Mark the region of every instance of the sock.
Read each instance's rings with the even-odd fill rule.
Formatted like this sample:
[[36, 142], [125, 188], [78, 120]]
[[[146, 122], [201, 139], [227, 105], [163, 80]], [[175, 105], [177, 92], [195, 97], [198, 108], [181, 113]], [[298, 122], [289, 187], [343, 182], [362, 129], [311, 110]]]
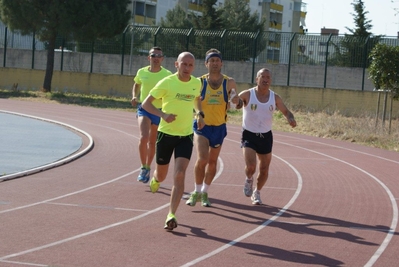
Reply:
[[207, 193], [207, 191], [209, 187], [210, 186], [205, 183], [203, 183], [201, 190], [202, 193]]
[[195, 184], [195, 192], [201, 192], [201, 190], [202, 184]]

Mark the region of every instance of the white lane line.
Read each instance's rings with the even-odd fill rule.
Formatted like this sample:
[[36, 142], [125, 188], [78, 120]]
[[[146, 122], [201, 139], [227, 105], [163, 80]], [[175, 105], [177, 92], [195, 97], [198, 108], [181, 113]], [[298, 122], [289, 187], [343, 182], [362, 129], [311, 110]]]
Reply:
[[162, 206], [139, 215], [126, 220], [122, 221], [102, 227], [77, 235], [64, 239], [51, 243], [26, 250], [1, 257], [0, 260], [5, 260], [10, 258], [19, 256], [37, 251], [51, 247], [55, 246], [87, 236], [93, 234], [109, 229], [115, 227], [140, 219], [151, 214], [161, 210], [167, 207], [169, 207], [169, 203], [167, 203]]
[[397, 164], [399, 164], [399, 161], [394, 160], [372, 154], [365, 152], [347, 148], [348, 147], [344, 147], [336, 145], [327, 144], [320, 142], [312, 140], [308, 140], [300, 139], [295, 137], [287, 136], [284, 135], [284, 137], [293, 139], [298, 140], [314, 143], [322, 145], [331, 147], [338, 148], [352, 152], [365, 155], [383, 160], [391, 162]]
[[279, 142], [288, 146], [294, 147], [300, 149], [308, 151], [330, 158], [342, 163], [350, 166], [365, 174], [377, 182], [386, 192], [390, 200], [392, 208], [392, 219], [390, 229], [387, 234], [385, 238], [379, 247], [374, 254], [370, 259], [364, 266], [369, 267], [373, 265], [378, 259], [385, 250], [393, 237], [395, 233], [398, 222], [398, 207], [394, 196], [388, 187], [380, 180], [376, 177], [361, 168], [354, 165], [346, 161], [330, 156], [326, 154], [295, 145]]
[[[337, 148], [349, 151], [354, 153], [361, 154], [371, 157], [380, 159], [386, 161], [391, 162], [397, 164], [399, 164], [399, 161], [390, 159], [365, 152], [347, 148], [347, 147], [329, 144], [324, 143], [312, 140], [303, 139], [286, 135], [275, 133], [273, 133], [273, 135], [278, 136], [282, 136], [285, 138], [293, 139], [294, 140], [298, 140], [304, 142], [319, 144], [325, 146]], [[225, 138], [227, 140], [232, 141], [236, 141], [231, 139]], [[241, 134], [241, 132], [235, 132], [233, 133], [240, 134]], [[274, 142], [281, 143], [285, 143], [276, 141]], [[229, 133], [232, 133], [234, 131], [229, 131]]]
[[259, 226], [251, 231], [241, 236], [222, 246], [217, 249], [183, 265], [181, 267], [191, 266], [196, 264], [221, 252], [233, 246], [237, 243], [254, 234], [262, 230], [271, 223], [277, 219], [295, 202], [299, 195], [301, 191], [302, 187], [302, 178], [299, 172], [289, 163], [278, 156], [274, 155], [274, 157], [278, 158], [285, 163], [296, 173], [298, 181], [298, 185], [296, 190], [293, 196], [290, 200], [278, 213], [268, 220], [263, 223]]
[[4, 213], [18, 210], [22, 209], [27, 208], [45, 203], [46, 203], [64, 198], [70, 196], [74, 195], [94, 189], [101, 186], [109, 184], [124, 178], [134, 173], [139, 171], [141, 169], [137, 169], [133, 171], [120, 176], [116, 178], [103, 183], [102, 183], [89, 187], [73, 192], [66, 194], [53, 198], [33, 203], [22, 206], [17, 207], [1, 211], [0, 210], [0, 214]]
[[[26, 250], [1, 257], [0, 261], [14, 257], [20, 256], [26, 254], [51, 247], [80, 238], [106, 230], [127, 223], [137, 220], [170, 206], [169, 203], [163, 205], [152, 210], [150, 210], [138, 216], [122, 221], [99, 228], [64, 239], [51, 243]], [[114, 182], [140, 170], [138, 169], [134, 171], [116, 178], [107, 182], [100, 184], [81, 190], [55, 198], [44, 201], [39, 202], [24, 206], [8, 210], [9, 211], [15, 210], [32, 206], [45, 203], [52, 204], [48, 202], [62, 198], [68, 196], [76, 194], [93, 189], [94, 188]], [[224, 165], [223, 161], [219, 157], [220, 168], [216, 175], [214, 181], [223, 173]]]
[[49, 203], [45, 203], [51, 205], [67, 206], [83, 208], [94, 209], [114, 210], [129, 211], [145, 212], [149, 210], [134, 209], [126, 208], [121, 208], [109, 206], [99, 206], [89, 205], [77, 204], [63, 203], [55, 202], [51, 202]]
[[52, 123], [63, 126], [63, 127], [72, 129], [86, 136], [89, 140], [88, 146], [81, 151], [77, 153], [57, 161], [51, 163], [27, 170], [2, 176], [0, 178], [0, 182], [9, 180], [29, 175], [50, 169], [56, 167], [57, 167], [70, 162], [86, 154], [93, 148], [94, 142], [92, 137], [86, 132], [71, 125], [67, 124], [57, 121], [43, 118], [24, 114], [20, 113], [6, 111], [1, 109], [0, 112], [9, 114], [21, 116]]
[[50, 265], [43, 264], [39, 264], [31, 263], [16, 261], [0, 260], [0, 262], [13, 264], [15, 265], [32, 266], [44, 267], [48, 267]]

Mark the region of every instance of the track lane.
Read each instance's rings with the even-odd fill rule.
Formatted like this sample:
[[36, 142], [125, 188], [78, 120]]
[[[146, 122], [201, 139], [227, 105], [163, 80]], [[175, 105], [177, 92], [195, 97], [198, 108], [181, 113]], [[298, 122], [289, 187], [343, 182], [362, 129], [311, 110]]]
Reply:
[[[50, 113], [54, 117], [95, 133], [94, 140], [100, 141], [96, 150], [76, 162], [29, 177], [37, 184], [37, 190], [29, 193], [43, 193], [43, 188], [51, 188], [53, 197], [106, 182], [95, 190], [89, 190], [61, 199], [54, 199], [45, 204], [37, 205], [47, 212], [50, 206], [55, 206], [63, 212], [65, 207], [81, 209], [83, 214], [94, 209], [110, 211], [109, 217], [101, 213], [97, 215], [99, 228], [108, 226], [103, 223], [116, 216], [115, 227], [8, 259], [0, 245], [0, 257], [4, 262], [17, 259], [28, 264], [57, 264], [61, 266], [93, 266], [97, 263], [124, 264], [131, 262], [148, 266], [161, 263], [167, 266], [185, 265], [202, 258], [195, 266], [223, 263], [230, 259], [235, 263], [250, 261], [261, 264], [269, 263], [276, 267], [303, 264], [320, 264], [362, 266], [370, 260], [387, 235], [386, 229], [392, 228], [392, 220], [395, 209], [386, 194], [377, 181], [357, 187], [363, 180], [370, 180], [369, 172], [389, 186], [393, 196], [397, 196], [397, 187], [393, 181], [393, 173], [384, 168], [384, 177], [379, 177], [379, 169], [349, 154], [360, 154], [359, 146], [321, 139], [304, 137], [289, 133], [277, 133], [275, 139], [275, 156], [271, 168], [271, 175], [266, 187], [262, 192], [262, 200], [268, 204], [261, 207], [252, 207], [248, 199], [242, 196], [243, 159], [238, 145], [240, 126], [229, 126], [229, 134], [221, 154], [220, 175], [212, 187], [210, 196], [215, 208], [188, 207], [182, 202], [178, 212], [179, 226], [176, 233], [167, 234], [160, 230], [166, 213], [165, 208], [140, 219], [118, 224], [124, 218], [135, 218], [124, 213], [135, 212], [143, 214], [149, 210], [167, 205], [171, 180], [169, 176], [158, 194], [149, 194], [147, 186], [135, 182], [135, 171], [139, 166], [134, 149], [137, 145], [137, 138], [134, 133], [137, 129], [133, 115], [122, 112], [108, 112], [70, 107], [60, 111], [67, 111], [68, 116]], [[219, 251], [223, 247], [259, 227], [281, 211], [295, 193], [295, 174], [284, 161], [295, 167], [304, 179], [304, 186], [300, 195], [293, 205], [277, 220], [255, 234], [248, 236], [227, 249]], [[378, 150], [365, 148], [366, 154], [377, 155], [387, 168], [396, 165], [395, 155]], [[386, 251], [392, 251], [389, 244], [397, 242], [394, 236], [376, 262], [390, 262], [398, 258], [391, 252], [388, 256]], [[80, 165], [86, 165], [86, 174], [64, 183], [68, 173], [74, 175], [73, 170], [85, 171]], [[44, 241], [39, 237], [33, 236], [23, 244], [29, 248], [29, 242], [39, 243], [45, 246], [53, 243]], [[149, 248], [154, 249], [154, 240], [161, 249], [154, 260]], [[192, 190], [192, 176], [186, 178], [186, 190]], [[27, 199], [45, 201], [45, 197], [28, 195]], [[350, 174], [351, 179], [335, 178], [340, 173]], [[76, 232], [83, 236], [82, 225], [76, 223]], [[47, 225], [47, 231], [55, 233], [57, 226]], [[18, 180], [10, 187], [23, 187], [23, 183]], [[38, 112], [37, 105], [33, 105], [28, 114]], [[13, 222], [27, 213], [6, 219]], [[109, 183], [116, 177], [114, 172], [125, 177]], [[355, 255], [344, 255], [349, 246]], [[68, 214], [58, 211], [61, 217], [69, 218]], [[362, 201], [371, 208], [362, 210]], [[353, 218], [358, 208], [359, 219]], [[341, 162], [330, 157], [344, 158]], [[106, 166], [111, 157], [112, 167]], [[343, 162], [353, 162], [353, 167]], [[56, 255], [51, 261], [48, 255]], [[71, 238], [71, 234], [66, 233], [66, 238]], [[173, 253], [178, 248], [182, 253]], [[48, 116], [49, 109], [42, 114]], [[192, 162], [190, 168], [187, 173], [192, 172]], [[342, 210], [341, 205], [349, 206]], [[1, 197], [4, 191], [1, 185]], [[58, 214], [55, 210], [49, 214]], [[81, 248], [86, 254], [76, 249]], [[49, 180], [57, 180], [49, 184]]]

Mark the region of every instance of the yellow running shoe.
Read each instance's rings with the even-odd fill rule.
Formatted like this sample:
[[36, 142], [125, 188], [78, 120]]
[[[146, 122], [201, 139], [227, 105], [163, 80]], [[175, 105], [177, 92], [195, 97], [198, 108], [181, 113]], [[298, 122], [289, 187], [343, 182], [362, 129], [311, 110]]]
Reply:
[[169, 230], [167, 231], [172, 231], [173, 229], [177, 227], [177, 220], [174, 214], [170, 213], [169, 213], [166, 219], [164, 229]]
[[160, 186], [160, 183], [153, 177], [151, 180], [150, 185], [150, 189], [152, 193], [156, 193], [158, 190]]

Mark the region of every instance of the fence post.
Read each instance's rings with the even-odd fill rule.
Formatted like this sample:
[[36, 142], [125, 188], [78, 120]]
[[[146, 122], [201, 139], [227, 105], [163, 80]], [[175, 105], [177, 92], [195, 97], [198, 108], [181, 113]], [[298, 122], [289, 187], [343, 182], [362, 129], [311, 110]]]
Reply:
[[290, 74], [291, 66], [292, 50], [292, 44], [295, 37], [297, 33], [295, 32], [291, 38], [290, 42], [289, 53], [288, 67], [287, 82], [287, 86], [291, 85], [290, 84]]
[[61, 54], [61, 62], [60, 71], [63, 71], [63, 66], [64, 50], [65, 42], [65, 38], [62, 38]]
[[34, 69], [34, 65], [35, 51], [35, 32], [33, 32], [32, 45], [32, 56], [31, 69]]
[[121, 50], [122, 48], [121, 55], [121, 75], [123, 75], [124, 65], [124, 57], [125, 45], [125, 41], [126, 29], [122, 34], [122, 41]]
[[4, 48], [3, 63], [3, 67], [6, 67], [6, 59], [7, 43], [7, 39], [8, 27], [5, 27], [5, 33], [4, 44]]
[[220, 39], [220, 43], [221, 51], [222, 55], [224, 55], [224, 50], [225, 52], [224, 45], [224, 38], [226, 34], [227, 30], [225, 29], [224, 29], [221, 35]]
[[154, 35], [154, 46], [157, 46], [157, 41], [158, 33], [159, 33], [161, 29], [160, 25], [155, 32]]
[[193, 27], [192, 29], [191, 27], [187, 35], [186, 40], [186, 51], [189, 51], [189, 40], [190, 36], [193, 31]]
[[95, 41], [92, 41], [92, 46], [91, 57], [90, 72], [91, 73], [93, 73], [93, 65], [94, 51], [94, 47]]
[[365, 72], [365, 70], [367, 66], [367, 46], [370, 39], [370, 36], [368, 36], [365, 43], [364, 48], [363, 66], [362, 81], [361, 91], [364, 91]]
[[330, 34], [328, 39], [326, 43], [326, 55], [325, 66], [324, 81], [324, 87], [322, 88], [326, 88], [327, 72], [328, 61], [329, 45], [330, 39], [331, 41], [332, 34]]
[[254, 83], [255, 64], [256, 55], [257, 51], [257, 41], [260, 33], [259, 29], [255, 35], [254, 40], [254, 51], [253, 55], [252, 70], [252, 76], [251, 83]]

